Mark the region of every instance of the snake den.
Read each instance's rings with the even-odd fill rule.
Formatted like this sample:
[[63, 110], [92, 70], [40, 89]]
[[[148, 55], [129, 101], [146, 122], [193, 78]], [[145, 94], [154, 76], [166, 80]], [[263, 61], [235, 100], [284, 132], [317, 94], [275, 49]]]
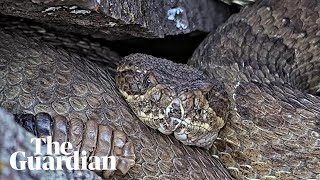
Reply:
[[97, 180], [306, 180], [320, 180], [320, 0], [79, 0], [0, 0], [0, 180], [45, 180], [49, 179], [66, 180], [82, 179]]

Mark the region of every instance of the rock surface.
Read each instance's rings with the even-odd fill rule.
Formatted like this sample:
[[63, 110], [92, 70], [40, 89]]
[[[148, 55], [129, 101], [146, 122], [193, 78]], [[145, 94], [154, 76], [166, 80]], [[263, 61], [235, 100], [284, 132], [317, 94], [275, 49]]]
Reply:
[[89, 0], [85, 1], [75, 0], [68, 1], [56, 0], [1, 0], [0, 5], [0, 12], [3, 14], [29, 18], [39, 21], [48, 23], [48, 26], [53, 26], [60, 30], [85, 34], [89, 34], [95, 37], [101, 37], [110, 40], [126, 39], [134, 37], [155, 38], [162, 38], [165, 36], [190, 33], [193, 32], [210, 32], [215, 30], [217, 26], [226, 20], [230, 14], [229, 8], [221, 2], [208, 0], [167, 0], [163, 1], [155, 0], [147, 0], [125, 1], [119, 0], [101, 1]]

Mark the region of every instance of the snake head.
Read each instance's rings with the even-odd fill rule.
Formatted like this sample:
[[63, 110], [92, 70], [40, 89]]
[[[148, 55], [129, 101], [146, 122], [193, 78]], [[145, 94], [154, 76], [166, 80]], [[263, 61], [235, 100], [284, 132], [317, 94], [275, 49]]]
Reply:
[[222, 87], [208, 78], [204, 73], [190, 66], [182, 64], [177, 64], [165, 59], [156, 58], [152, 56], [140, 54], [134, 54], [126, 57], [124, 59], [117, 68], [116, 83], [119, 90], [131, 108], [138, 118], [151, 128], [156, 129], [165, 134], [172, 134], [184, 144], [209, 148], [217, 137], [219, 130], [224, 126], [228, 104]]

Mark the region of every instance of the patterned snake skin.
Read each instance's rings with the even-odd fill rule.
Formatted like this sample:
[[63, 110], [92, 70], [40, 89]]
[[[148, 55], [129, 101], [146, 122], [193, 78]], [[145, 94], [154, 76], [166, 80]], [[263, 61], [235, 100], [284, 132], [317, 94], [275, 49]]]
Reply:
[[320, 179], [320, 100], [319, 96], [320, 90], [320, 1], [312, 0], [266, 0], [257, 3], [250, 7], [245, 7], [240, 13], [233, 16], [213, 34], [206, 39], [195, 52], [189, 63], [207, 72], [210, 77], [223, 82], [233, 101], [233, 108], [227, 121], [212, 149], [232, 172], [237, 178], [292, 179]]
[[51, 46], [32, 39], [16, 32], [12, 31], [0, 30], [0, 106], [10, 112], [17, 114], [30, 113], [34, 115], [41, 112], [46, 112], [52, 116], [61, 115], [65, 116], [68, 120], [73, 119], [79, 119], [85, 122], [93, 120], [99, 124], [107, 125], [114, 129], [120, 130], [125, 132], [129, 141], [133, 142], [135, 150], [136, 160], [136, 164], [130, 169], [126, 175], [115, 174], [114, 179], [210, 179], [231, 179], [230, 175], [220, 162], [210, 156], [210, 154], [201, 149], [184, 146], [172, 137], [163, 135], [146, 127], [133, 115], [129, 108], [116, 90], [114, 80], [106, 71], [102, 70], [99, 66], [76, 54], [68, 52], [61, 48], [55, 48]]
[[[212, 150], [224, 163], [236, 178], [285, 179], [320, 179], [320, 100], [318, 96], [320, 87], [319, 45], [320, 37], [320, 3], [315, 0], [266, 0], [245, 8], [238, 14], [234, 16], [214, 34], [210, 35], [195, 52], [189, 63], [205, 71], [210, 77], [223, 82], [230, 96], [232, 108], [230, 115], [213, 146]], [[183, 179], [191, 175], [194, 179], [213, 179], [230, 178], [217, 162], [203, 151], [184, 146], [172, 137], [161, 136], [156, 132], [147, 128], [135, 119], [114, 88], [114, 82], [104, 71], [74, 54], [70, 54], [60, 49], [55, 50], [43, 44], [27, 40], [24, 36], [16, 34], [12, 36], [7, 32], [1, 32], [0, 58], [0, 100], [1, 106], [13, 112], [28, 112], [33, 114], [44, 111], [52, 115], [68, 114], [68, 118], [77, 117], [84, 120], [93, 119], [101, 123], [123, 130], [136, 145], [137, 163], [125, 177]], [[57, 57], [64, 57], [63, 61]]]
[[[222, 26], [205, 40], [195, 52], [189, 63], [207, 73], [212, 80], [212, 85], [208, 85], [208, 80], [197, 69], [193, 69], [158, 58], [136, 54], [126, 57], [124, 62], [118, 67], [117, 84], [123, 95], [138, 117], [149, 126], [166, 134], [174, 133], [175, 137], [185, 144], [204, 146], [210, 141], [215, 140], [211, 150], [213, 154], [218, 156], [236, 179], [320, 179], [320, 97], [320, 75], [320, 1], [298, 0], [294, 1], [284, 0], [279, 1], [266, 0], [257, 3], [251, 7], [244, 8], [240, 13], [233, 16]], [[224, 92], [229, 93], [225, 99]], [[214, 136], [219, 131], [218, 138]], [[200, 106], [202, 111], [198, 112]]]

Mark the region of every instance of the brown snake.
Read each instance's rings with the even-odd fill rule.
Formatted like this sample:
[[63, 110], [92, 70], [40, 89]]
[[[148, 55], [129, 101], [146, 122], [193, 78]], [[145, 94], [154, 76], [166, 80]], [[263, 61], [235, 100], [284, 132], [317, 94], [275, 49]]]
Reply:
[[232, 167], [240, 177], [245, 176], [252, 178], [261, 178], [265, 176], [272, 178], [285, 179], [320, 179], [320, 100], [319, 96], [320, 88], [320, 48], [319, 44], [320, 36], [320, 1], [296, 0], [292, 1], [286, 0], [275, 1], [271, 0], [266, 0], [245, 8], [238, 14], [232, 17], [212, 35], [205, 40], [194, 54], [189, 63], [198, 67], [208, 73], [210, 77], [222, 81], [232, 96], [235, 108], [219, 135], [219, 139], [215, 143], [215, 148], [227, 167]]
[[206, 78], [199, 70], [147, 55], [136, 54], [128, 56], [118, 68], [117, 84], [124, 97], [138, 117], [149, 126], [166, 134], [173, 133], [175, 137], [185, 144], [206, 147], [212, 144], [211, 151], [221, 159], [235, 178], [243, 179], [320, 179], [320, 97], [320, 75], [320, 1], [297, 0], [293, 1], [285, 0], [276, 1], [270, 0], [264, 0], [243, 9], [240, 13], [233, 16], [214, 33], [208, 36], [197, 49], [188, 63], [204, 71], [210, 78]]
[[[20, 32], [13, 29], [9, 30], [0, 30], [0, 107], [4, 108], [9, 112], [17, 114], [29, 113], [34, 115], [41, 112], [45, 112], [54, 117], [58, 115], [62, 115], [66, 117], [68, 121], [75, 119], [80, 119], [84, 122], [93, 121], [100, 125], [105, 125], [110, 127], [114, 130], [119, 130], [125, 132], [127, 139], [133, 143], [136, 157], [135, 164], [125, 175], [118, 173], [111, 177], [115, 179], [210, 179], [231, 179], [230, 175], [220, 162], [214, 158], [207, 152], [199, 148], [195, 148], [184, 146], [172, 137], [163, 135], [153, 130], [142, 124], [132, 113], [130, 109], [123, 100], [115, 87], [114, 79], [109, 74], [96, 64], [91, 62], [87, 59], [76, 54], [68, 52], [62, 48], [57, 48], [27, 37]], [[6, 172], [2, 172], [0, 167], [0, 175], [6, 175]]]
[[[219, 81], [223, 85], [214, 87], [228, 93], [227, 106], [214, 106], [215, 114], [221, 114], [224, 125], [218, 133], [211, 149], [223, 162], [236, 178], [287, 179], [320, 179], [320, 98], [314, 94], [319, 93], [319, 51], [320, 28], [319, 21], [320, 5], [318, 1], [296, 0], [292, 1], [286, 0], [272, 1], [266, 0], [245, 8], [238, 14], [232, 17], [213, 34], [206, 39], [194, 54], [189, 63], [199, 68], [208, 74], [210, 78]], [[112, 78], [98, 67], [73, 54], [60, 49], [55, 50], [36, 41], [27, 41], [26, 37], [18, 35], [10, 36], [8, 32], [1, 32], [1, 87], [0, 101], [2, 106], [13, 112], [30, 112], [34, 114], [43, 111], [52, 115], [63, 114], [69, 118], [76, 117], [84, 120], [93, 119], [102, 124], [106, 124], [123, 130], [136, 145], [137, 163], [125, 177], [182, 179], [191, 176], [195, 179], [205, 178], [210, 179], [228, 178], [226, 172], [220, 168], [219, 163], [202, 150], [183, 146], [171, 137], [162, 136], [136, 121], [132, 121], [133, 117], [124, 102], [118, 97]], [[214, 89], [212, 97], [216, 97], [221, 105], [221, 92]], [[155, 60], [155, 58], [147, 56], [143, 58]], [[211, 88], [205, 92], [213, 92]], [[66, 60], [58, 59], [63, 56]], [[161, 80], [155, 79], [153, 83]], [[167, 130], [162, 127], [162, 132]]]

